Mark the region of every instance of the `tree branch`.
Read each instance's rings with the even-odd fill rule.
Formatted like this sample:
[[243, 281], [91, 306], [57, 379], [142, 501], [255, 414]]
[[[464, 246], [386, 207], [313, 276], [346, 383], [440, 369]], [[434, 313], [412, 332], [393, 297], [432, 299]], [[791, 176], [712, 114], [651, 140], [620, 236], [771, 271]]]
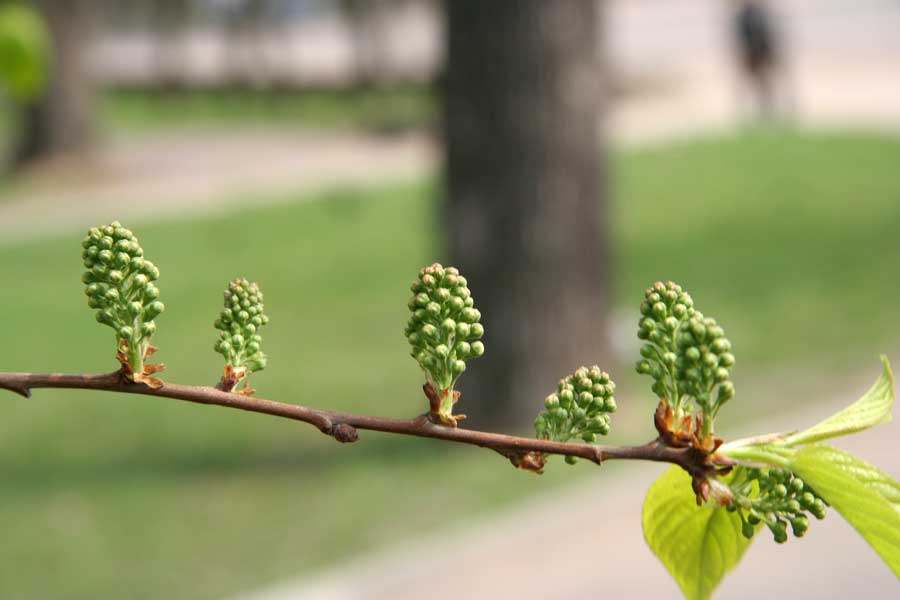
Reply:
[[553, 454], [583, 458], [598, 464], [610, 459], [644, 460], [676, 464], [693, 474], [700, 467], [697, 456], [688, 448], [678, 448], [665, 445], [657, 439], [640, 446], [611, 446], [557, 442], [446, 426], [433, 422], [430, 413], [408, 420], [394, 419], [324, 410], [221, 391], [212, 387], [183, 385], [168, 383], [157, 389], [125, 380], [120, 371], [106, 374], [49, 374], [0, 372], [0, 389], [6, 389], [28, 398], [34, 388], [57, 388], [94, 390], [162, 397], [203, 404], [220, 406], [307, 422], [342, 443], [356, 442], [359, 429], [442, 440], [472, 445], [495, 450], [518, 465], [520, 460], [530, 454]]

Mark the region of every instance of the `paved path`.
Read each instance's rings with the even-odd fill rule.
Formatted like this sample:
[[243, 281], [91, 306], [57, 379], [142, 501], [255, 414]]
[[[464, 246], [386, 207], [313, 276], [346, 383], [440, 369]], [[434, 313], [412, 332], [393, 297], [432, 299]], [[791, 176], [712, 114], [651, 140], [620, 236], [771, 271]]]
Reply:
[[138, 222], [238, 210], [252, 204], [288, 202], [316, 191], [337, 187], [359, 187], [419, 177], [434, 168], [436, 148], [431, 139], [420, 133], [387, 137], [352, 133], [239, 129], [235, 131], [165, 132], [146, 137], [113, 140], [101, 146], [91, 159], [46, 166], [21, 190], [7, 191], [0, 201], [0, 246], [43, 235], [82, 231], [93, 225], [115, 219], [131, 224]]
[[[391, 600], [421, 597], [436, 600], [467, 598], [558, 600], [577, 598], [679, 598], [678, 588], [642, 542], [640, 513], [643, 491], [664, 468], [658, 465], [607, 465], [589, 481], [562, 491], [523, 503], [499, 515], [489, 515], [464, 530], [431, 534], [425, 539], [376, 553], [307, 579], [294, 580], [234, 600]], [[900, 591], [897, 579], [875, 554], [833, 510], [823, 522], [813, 521], [807, 537], [778, 547], [763, 530], [740, 566], [725, 579], [716, 599], [791, 598], [795, 600], [862, 597], [875, 598], [897, 597]], [[900, 421], [842, 440], [839, 445], [875, 463], [894, 477], [900, 477], [900, 456], [896, 451]], [[865, 391], [876, 373], [875, 368], [864, 376], [831, 389], [841, 392], [802, 414], [781, 413], [766, 420], [769, 430], [785, 430], [819, 421]], [[742, 394], [742, 398], [751, 398], [779, 382], [772, 380]]]

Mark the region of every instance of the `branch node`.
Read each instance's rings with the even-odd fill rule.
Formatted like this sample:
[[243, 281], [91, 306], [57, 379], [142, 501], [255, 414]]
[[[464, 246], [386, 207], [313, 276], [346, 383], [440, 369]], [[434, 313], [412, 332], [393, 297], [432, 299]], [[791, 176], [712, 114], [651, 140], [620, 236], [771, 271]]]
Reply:
[[336, 440], [341, 443], [353, 443], [357, 441], [359, 437], [357, 429], [349, 424], [343, 423], [339, 423], [332, 426], [329, 433]]
[[3, 389], [7, 389], [9, 391], [17, 394], [27, 399], [32, 397], [32, 395], [30, 387], [26, 385], [18, 386], [8, 385], [10, 386], [3, 386]]

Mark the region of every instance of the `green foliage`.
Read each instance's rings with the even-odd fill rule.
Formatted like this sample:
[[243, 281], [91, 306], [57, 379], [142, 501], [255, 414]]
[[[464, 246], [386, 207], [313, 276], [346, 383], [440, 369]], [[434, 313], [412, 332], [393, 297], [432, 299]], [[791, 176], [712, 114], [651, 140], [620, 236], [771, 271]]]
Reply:
[[144, 252], [134, 234], [116, 221], [108, 225], [91, 228], [82, 243], [82, 260], [86, 270], [82, 276], [89, 307], [96, 310], [96, 321], [114, 329], [118, 354], [125, 376], [134, 381], [143, 381], [155, 387], [158, 383], [156, 379], [145, 377], [162, 368], [145, 365], [144, 361], [155, 351], [150, 342], [156, 331], [155, 318], [165, 310], [164, 304], [158, 300], [160, 293], [155, 283], [160, 277], [159, 269], [150, 261], [144, 258]]
[[[606, 373], [596, 366], [590, 368], [581, 367], [572, 374], [560, 380], [557, 391], [547, 396], [544, 402], [545, 410], [538, 415], [534, 424], [538, 438], [564, 442], [574, 438], [590, 443], [596, 442], [598, 435], [607, 435], [610, 430], [610, 414], [616, 411], [617, 406], [614, 398], [615, 384]], [[567, 457], [567, 462], [573, 464], [578, 460], [574, 457]]]
[[214, 347], [226, 360], [223, 382], [227, 382], [228, 391], [233, 391], [242, 379], [247, 387], [248, 374], [265, 369], [268, 357], [260, 350], [262, 339], [258, 330], [270, 321], [264, 310], [264, 297], [257, 284], [244, 279], [231, 280], [224, 292], [224, 307], [214, 325], [221, 333]]
[[890, 422], [892, 418], [891, 411], [894, 401], [894, 379], [887, 358], [882, 356], [883, 369], [882, 374], [866, 394], [854, 403], [811, 428], [788, 437], [785, 442], [788, 446], [798, 446], [824, 440], [830, 438], [862, 431], [877, 425]]
[[874, 549], [895, 574], [900, 578], [900, 493], [900, 485], [875, 467], [851, 455], [831, 447], [822, 445], [813, 445], [801, 449], [791, 463], [792, 469], [813, 485], [821, 494], [856, 530]]
[[735, 362], [730, 343], [715, 319], [706, 317], [694, 308], [693, 298], [677, 284], [670, 281], [666, 283], [657, 282], [647, 289], [640, 307], [641, 316], [637, 337], [647, 342], [641, 349], [642, 359], [636, 365], [637, 373], [650, 375], [653, 379], [652, 391], [667, 405], [671, 407], [676, 420], [686, 413], [701, 412], [704, 436], [713, 430], [713, 421], [722, 405], [734, 396], [734, 386], [731, 380], [731, 370]]
[[673, 465], [649, 489], [643, 505], [642, 518], [644, 537], [649, 547], [673, 577], [688, 600], [703, 600], [709, 598], [727, 572], [736, 566], [753, 540], [742, 536], [742, 522], [737, 514], [709, 505], [696, 506], [691, 486], [691, 477], [679, 467]]
[[427, 383], [437, 395], [438, 406], [432, 406], [432, 412], [437, 413], [444, 422], [455, 425], [455, 419], [451, 412], [458, 395], [453, 390], [456, 381], [466, 368], [466, 360], [481, 356], [484, 352], [484, 344], [477, 340], [483, 336], [485, 328], [480, 324], [481, 314], [474, 306], [474, 302], [466, 280], [454, 266], [445, 268], [437, 262], [420, 270], [418, 278], [411, 285], [412, 296], [408, 304], [411, 314], [404, 333], [412, 349], [411, 354], [425, 373]]
[[15, 103], [25, 103], [34, 99], [42, 92], [46, 84], [50, 53], [50, 37], [40, 16], [34, 8], [23, 3], [12, 2], [0, 5], [0, 90], [5, 92]]

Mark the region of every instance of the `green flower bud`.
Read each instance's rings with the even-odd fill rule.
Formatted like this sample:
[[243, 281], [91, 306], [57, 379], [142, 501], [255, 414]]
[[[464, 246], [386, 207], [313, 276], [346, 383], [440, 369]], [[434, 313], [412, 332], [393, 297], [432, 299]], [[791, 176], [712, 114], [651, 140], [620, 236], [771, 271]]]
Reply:
[[479, 357], [483, 355], [485, 351], [485, 348], [483, 343], [479, 341], [476, 341], [471, 344], [471, 356], [475, 357]]
[[471, 326], [467, 323], [462, 322], [456, 324], [456, 335], [460, 338], [465, 339], [469, 338], [471, 331]]
[[735, 389], [733, 383], [726, 381], [719, 385], [718, 398], [718, 402], [721, 403], [730, 399], [734, 397], [735, 393]]
[[544, 406], [549, 410], [559, 406], [560, 402], [559, 396], [555, 394], [551, 394], [546, 397], [544, 402]]
[[150, 303], [144, 310], [144, 320], [153, 320], [166, 309], [163, 303], [157, 300]]
[[745, 521], [742, 525], [742, 535], [748, 539], [752, 539], [755, 532], [754, 526], [750, 523]]
[[96, 314], [96, 319], [99, 323], [107, 325], [114, 326], [115, 324], [115, 316], [112, 310], [106, 309], [107, 310], [98, 311]]
[[729, 351], [731, 349], [731, 345], [729, 341], [724, 338], [717, 338], [711, 345], [711, 349], [717, 354], [722, 354]]
[[261, 353], [246, 361], [244, 366], [248, 369], [249, 372], [257, 372], [265, 369], [267, 365], [267, 356]]
[[475, 323], [471, 325], [470, 331], [471, 337], [476, 339], [481, 338], [484, 334], [484, 330], [483, 326], [479, 323]]
[[791, 527], [793, 532], [796, 537], [800, 538], [805, 534], [808, 529], [809, 525], [808, 518], [804, 515], [800, 515], [791, 519], [790, 518]]
[[578, 463], [578, 458], [574, 456], [569, 455], [565, 455], [565, 462], [570, 465], [574, 465]]

